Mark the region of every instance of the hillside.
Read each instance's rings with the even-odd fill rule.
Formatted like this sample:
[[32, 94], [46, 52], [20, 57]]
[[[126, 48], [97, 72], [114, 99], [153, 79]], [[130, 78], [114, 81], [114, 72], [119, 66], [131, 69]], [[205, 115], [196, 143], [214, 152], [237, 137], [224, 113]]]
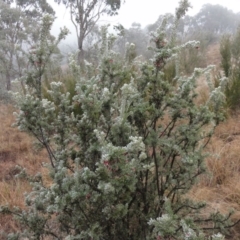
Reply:
[[[14, 113], [14, 107], [10, 105], [6, 104], [0, 104], [0, 172], [0, 205], [4, 205], [17, 206], [23, 208], [25, 204], [24, 203], [24, 193], [32, 189], [26, 181], [16, 179], [15, 175], [19, 173], [19, 171], [16, 167], [16, 165], [26, 168], [29, 174], [34, 174], [38, 172], [41, 168], [41, 162], [46, 160], [46, 155], [35, 150], [33, 146], [33, 139], [25, 133], [21, 132], [16, 128], [12, 127], [14, 120], [13, 111]], [[8, 231], [12, 231], [18, 227], [15, 221], [14, 221], [8, 217], [2, 218], [1, 216], [0, 221], [0, 231], [4, 230]]]

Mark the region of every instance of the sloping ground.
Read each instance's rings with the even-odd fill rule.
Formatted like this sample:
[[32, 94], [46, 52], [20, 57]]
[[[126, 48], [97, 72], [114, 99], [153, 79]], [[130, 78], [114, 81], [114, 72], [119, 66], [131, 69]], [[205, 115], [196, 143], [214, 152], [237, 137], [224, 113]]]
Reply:
[[[206, 159], [206, 163], [208, 170], [207, 174], [203, 176], [197, 185], [193, 189], [190, 194], [193, 199], [201, 201], [206, 201], [210, 206], [205, 210], [210, 212], [215, 211], [219, 211], [227, 214], [229, 210], [234, 209], [235, 213], [232, 220], [240, 220], [240, 112], [236, 112], [234, 116], [229, 115], [225, 122], [221, 123], [217, 128], [208, 146], [208, 150], [211, 156]], [[220, 46], [217, 42], [216, 44], [209, 46], [206, 55], [207, 65], [216, 65], [216, 70], [214, 74], [217, 74], [220, 69], [221, 56], [219, 50]], [[205, 102], [208, 97], [208, 87], [205, 78], [200, 78], [198, 81], [198, 85], [197, 90], [199, 94], [197, 101], [199, 103]], [[240, 222], [231, 231], [232, 235], [228, 239], [240, 240]]]
[[[214, 135], [208, 147], [208, 151], [212, 155], [207, 159], [206, 163], [208, 170], [208, 174], [204, 175], [197, 185], [193, 189], [191, 192], [191, 197], [196, 200], [205, 201], [210, 205], [207, 211], [219, 211], [226, 214], [229, 210], [234, 209], [236, 213], [232, 216], [234, 221], [240, 219], [240, 143], [240, 115], [233, 117], [229, 117], [226, 122], [222, 123], [217, 127]], [[232, 235], [227, 239], [240, 239], [240, 222], [231, 231]]]
[[220, 49], [220, 45], [219, 43], [215, 43], [212, 45], [208, 46], [206, 53], [206, 64], [209, 65], [214, 65], [218, 66], [219, 65], [221, 61], [221, 57], [219, 49]]
[[[44, 153], [40, 153], [34, 150], [33, 145], [33, 139], [26, 134], [27, 133], [20, 132], [17, 128], [13, 128], [12, 125], [15, 122], [13, 114], [14, 110], [13, 106], [0, 104], [0, 205], [4, 205], [24, 207], [24, 193], [31, 189], [29, 185], [26, 181], [20, 180], [15, 178], [15, 175], [20, 171], [14, 166], [18, 165], [22, 167], [27, 169], [27, 172], [33, 174], [38, 172], [41, 167], [41, 163], [46, 156]], [[14, 221], [9, 217], [0, 217], [0, 233], [2, 230], [9, 231], [13, 230], [18, 227], [15, 221]]]

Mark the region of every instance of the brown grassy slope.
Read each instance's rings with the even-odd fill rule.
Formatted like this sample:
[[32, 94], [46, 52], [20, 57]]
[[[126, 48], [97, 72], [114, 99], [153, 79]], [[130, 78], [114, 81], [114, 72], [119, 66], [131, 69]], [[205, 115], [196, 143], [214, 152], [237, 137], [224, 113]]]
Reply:
[[220, 44], [218, 43], [214, 43], [214, 44], [207, 47], [206, 56], [206, 65], [214, 65], [219, 66], [221, 61], [221, 57], [219, 49], [220, 49]]
[[[202, 177], [198, 184], [193, 189], [191, 192], [191, 197], [196, 200], [205, 201], [211, 206], [207, 210], [211, 211], [212, 210], [226, 213], [231, 209], [235, 209], [234, 220], [240, 219], [240, 143], [240, 114], [238, 113], [233, 116], [229, 116], [226, 121], [222, 123], [217, 127], [214, 135], [210, 142], [207, 149], [211, 156], [206, 161], [208, 173]], [[216, 71], [219, 71], [221, 58], [219, 51], [219, 44], [214, 44], [208, 48], [207, 55], [207, 65], [211, 64], [216, 65]], [[198, 102], [200, 103], [207, 99], [208, 92], [206, 83], [203, 78], [199, 80], [197, 90], [199, 94]], [[232, 231], [233, 235], [228, 238], [230, 239], [240, 239], [240, 224], [237, 224]]]
[[[231, 209], [235, 209], [235, 213], [233, 217], [234, 222], [240, 218], [240, 149], [240, 116], [231, 117], [225, 122], [218, 126], [212, 139], [208, 147], [208, 150], [212, 155], [205, 161], [208, 169], [208, 173], [202, 177], [198, 184], [191, 190], [191, 197], [196, 200], [205, 201], [209, 204], [209, 208], [206, 210], [213, 211], [219, 211], [226, 214]], [[240, 239], [240, 224], [237, 224], [232, 230], [232, 234], [229, 239]]]
[[[21, 132], [16, 128], [13, 128], [12, 125], [15, 121], [13, 116], [14, 108], [10, 105], [6, 105], [0, 104], [0, 205], [4, 205], [24, 207], [24, 193], [30, 190], [30, 186], [26, 181], [20, 180], [15, 179], [14, 175], [18, 173], [15, 167], [17, 165], [27, 169], [27, 172], [33, 174], [38, 172], [41, 167], [41, 163], [45, 157], [44, 153], [40, 154], [35, 152], [32, 146], [32, 141], [34, 140], [25, 133]], [[4, 230], [8, 231], [17, 229], [17, 224], [8, 217], [0, 217], [0, 231]]]

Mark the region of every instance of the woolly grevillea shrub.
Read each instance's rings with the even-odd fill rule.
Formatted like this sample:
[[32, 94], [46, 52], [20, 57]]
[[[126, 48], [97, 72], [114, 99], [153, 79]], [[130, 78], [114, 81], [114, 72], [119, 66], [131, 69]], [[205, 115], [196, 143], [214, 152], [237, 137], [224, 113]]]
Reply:
[[[131, 58], [134, 45], [128, 44], [125, 59], [121, 59], [119, 54], [113, 51], [111, 47], [114, 39], [103, 29], [103, 38], [98, 57], [99, 63], [97, 68], [85, 61], [85, 67], [81, 70], [72, 57], [69, 64], [76, 81], [75, 95], [69, 99], [69, 93], [61, 91], [63, 82], [52, 82], [48, 93], [50, 97], [46, 99], [42, 96], [41, 79], [55, 43], [44, 42], [44, 33], [34, 57], [41, 63], [36, 65], [32, 55], [32, 71], [27, 74], [26, 82], [28, 94], [18, 99], [20, 111], [17, 115], [17, 124], [20, 130], [26, 131], [33, 135], [48, 152], [50, 160], [45, 162], [52, 183], [45, 184], [41, 174], [34, 177], [27, 176], [33, 187], [32, 192], [26, 195], [26, 209], [11, 209], [2, 206], [1, 212], [7, 214], [15, 214], [22, 225], [23, 232], [8, 235], [9, 239], [76, 239], [112, 240], [129, 239], [223, 239], [224, 228], [229, 226], [229, 215], [225, 216], [215, 212], [207, 216], [201, 212], [206, 204], [194, 202], [185, 195], [192, 187], [199, 175], [205, 172], [204, 159], [207, 154], [204, 150], [212, 135], [214, 129], [223, 119], [224, 96], [221, 91], [221, 86], [215, 89], [210, 87], [210, 99], [201, 105], [196, 105], [196, 79], [203, 74], [208, 74], [211, 68], [197, 69], [188, 77], [179, 75], [176, 65], [176, 75], [172, 81], [166, 80], [163, 72], [166, 62], [173, 59], [179, 62], [178, 54], [182, 48], [196, 47], [199, 43], [193, 41], [176, 47], [174, 33], [171, 39], [165, 39], [165, 19], [158, 31], [152, 34], [152, 49], [155, 53], [154, 58], [146, 62], [141, 62], [138, 57]], [[188, 1], [181, 1], [176, 13], [176, 23], [185, 13], [189, 5]], [[51, 24], [42, 24], [46, 32]]]

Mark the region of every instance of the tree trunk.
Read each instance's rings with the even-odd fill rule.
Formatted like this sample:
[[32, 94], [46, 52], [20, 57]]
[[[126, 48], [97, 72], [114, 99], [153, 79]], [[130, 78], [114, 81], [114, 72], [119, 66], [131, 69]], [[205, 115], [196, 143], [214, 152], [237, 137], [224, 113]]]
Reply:
[[78, 57], [78, 64], [81, 66], [84, 62], [84, 50], [79, 48]]
[[6, 87], [7, 91], [11, 90], [11, 77], [9, 73], [7, 73], [6, 76]]
[[78, 51], [79, 49], [78, 58], [78, 64], [81, 65], [79, 66], [83, 68], [84, 66], [84, 55], [83, 44], [84, 38], [83, 34], [80, 33], [80, 35], [78, 39]]

